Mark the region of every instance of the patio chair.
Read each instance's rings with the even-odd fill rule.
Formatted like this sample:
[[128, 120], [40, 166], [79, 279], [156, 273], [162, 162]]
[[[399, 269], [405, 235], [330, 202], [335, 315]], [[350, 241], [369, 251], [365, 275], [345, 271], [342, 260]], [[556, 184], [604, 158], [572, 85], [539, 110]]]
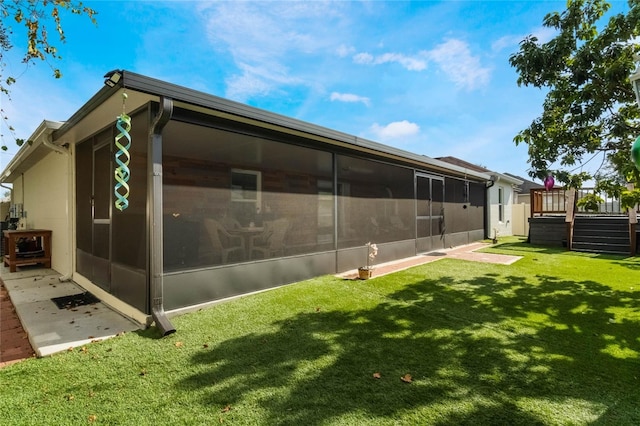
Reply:
[[253, 259], [255, 253], [260, 254], [264, 258], [274, 257], [278, 255], [284, 256], [285, 246], [285, 241], [287, 233], [289, 229], [289, 220], [284, 218], [264, 222], [264, 232], [251, 238], [250, 249], [251, 256]]
[[232, 217], [228, 215], [225, 215], [219, 219], [219, 223], [224, 226], [225, 229], [233, 231], [234, 230], [241, 228], [241, 225], [239, 221]]
[[204, 219], [204, 225], [215, 254], [220, 254], [222, 263], [225, 264], [228, 262], [229, 255], [236, 254], [239, 260], [244, 260], [246, 250], [244, 240], [241, 236], [231, 234], [217, 221], [213, 219]]

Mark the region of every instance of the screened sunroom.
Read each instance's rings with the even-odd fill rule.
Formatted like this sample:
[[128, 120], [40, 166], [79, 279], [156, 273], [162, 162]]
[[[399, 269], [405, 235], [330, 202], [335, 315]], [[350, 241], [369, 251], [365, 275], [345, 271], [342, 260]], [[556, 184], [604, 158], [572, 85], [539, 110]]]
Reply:
[[[488, 175], [275, 114], [126, 71], [117, 71], [120, 77], [114, 87], [104, 87], [61, 127], [51, 131], [51, 144], [69, 148], [71, 175], [67, 200], [73, 213], [66, 238], [71, 238], [73, 279], [91, 290], [96, 289], [147, 315], [158, 305], [167, 310], [178, 310], [326, 274], [342, 272], [364, 265], [367, 241], [379, 246], [378, 263], [399, 259], [436, 249], [469, 243], [486, 237], [485, 216]], [[123, 211], [114, 208], [114, 123], [125, 91], [127, 112], [131, 117], [129, 204]]]

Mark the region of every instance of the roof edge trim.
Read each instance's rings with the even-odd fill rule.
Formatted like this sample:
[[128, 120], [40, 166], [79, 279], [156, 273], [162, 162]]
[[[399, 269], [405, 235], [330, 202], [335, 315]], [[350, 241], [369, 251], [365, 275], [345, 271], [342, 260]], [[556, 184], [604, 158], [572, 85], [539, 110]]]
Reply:
[[15, 170], [19, 168], [22, 163], [34, 152], [39, 145], [43, 144], [44, 140], [52, 134], [56, 130], [63, 126], [64, 122], [48, 120], [43, 120], [29, 138], [27, 142], [23, 144], [4, 169], [0, 174], [0, 183], [8, 182], [8, 179]]
[[199, 91], [132, 72], [121, 70], [122, 77], [118, 83], [112, 87], [104, 86], [86, 103], [75, 113], [71, 116], [67, 122], [53, 134], [54, 139], [60, 138], [68, 131], [118, 90], [122, 88], [132, 91], [136, 91], [159, 97], [163, 96], [192, 105], [225, 112], [237, 116], [249, 118], [261, 122], [271, 124], [340, 142], [349, 144], [355, 148], [360, 147], [369, 150], [376, 151], [382, 154], [403, 158], [415, 164], [422, 165], [426, 168], [430, 167], [443, 171], [447, 171], [469, 178], [486, 181], [490, 180], [490, 175], [441, 161], [425, 155], [417, 154], [345, 133], [243, 104]]

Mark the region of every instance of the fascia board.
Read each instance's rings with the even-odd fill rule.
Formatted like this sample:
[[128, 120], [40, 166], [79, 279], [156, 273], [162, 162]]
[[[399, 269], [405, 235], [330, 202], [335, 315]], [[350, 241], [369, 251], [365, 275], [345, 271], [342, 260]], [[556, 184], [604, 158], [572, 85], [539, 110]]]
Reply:
[[522, 180], [514, 178], [510, 176], [503, 174], [495, 172], [493, 173], [500, 181], [504, 181], [506, 183], [514, 185], [520, 185], [524, 183]]
[[47, 120], [43, 120], [36, 129], [28, 140], [22, 145], [18, 151], [0, 174], [0, 182], [5, 183], [11, 183], [19, 176], [26, 171], [30, 167], [44, 157], [51, 150], [43, 145], [44, 138], [49, 137], [51, 133], [63, 126], [63, 122]]

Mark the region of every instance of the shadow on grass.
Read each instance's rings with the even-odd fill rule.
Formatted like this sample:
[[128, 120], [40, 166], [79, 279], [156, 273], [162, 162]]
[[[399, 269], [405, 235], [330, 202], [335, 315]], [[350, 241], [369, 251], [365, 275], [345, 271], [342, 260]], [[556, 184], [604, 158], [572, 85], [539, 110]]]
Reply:
[[[276, 331], [246, 335], [200, 352], [192, 358], [200, 371], [179, 384], [184, 390], [201, 392], [203, 407], [253, 405], [264, 412], [266, 424], [294, 424], [317, 425], [338, 421], [350, 424], [372, 423], [403, 424], [640, 424], [640, 412], [635, 403], [638, 381], [640, 342], [638, 336], [639, 316], [621, 315], [625, 320], [616, 319], [616, 313], [628, 313], [640, 310], [637, 293], [616, 291], [593, 281], [571, 282], [542, 275], [533, 286], [529, 277], [485, 275], [463, 280], [447, 276], [400, 285], [381, 280], [374, 284], [354, 284], [355, 292], [378, 296], [381, 302], [370, 309], [347, 311], [318, 311], [302, 313], [276, 324]], [[410, 384], [399, 379], [407, 374], [413, 376]], [[401, 290], [386, 292], [383, 288], [394, 286]], [[398, 280], [416, 276], [395, 274]], [[335, 285], [349, 285], [337, 279]]]
[[164, 337], [162, 333], [154, 324], [154, 326], [143, 329], [137, 330], [133, 333], [135, 333], [141, 337], [148, 339], [155, 340], [159, 340], [163, 338]]

